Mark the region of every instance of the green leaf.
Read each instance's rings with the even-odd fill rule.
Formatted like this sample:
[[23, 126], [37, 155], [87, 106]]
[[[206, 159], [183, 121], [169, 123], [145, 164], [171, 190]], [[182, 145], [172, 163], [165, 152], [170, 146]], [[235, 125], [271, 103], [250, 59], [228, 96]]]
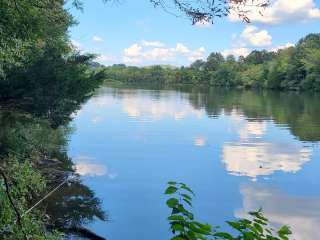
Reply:
[[199, 226], [193, 223], [191, 223], [190, 226], [190, 228], [193, 232], [198, 233], [205, 235], [211, 235], [211, 231], [207, 231], [206, 229], [202, 228]]
[[194, 219], [194, 215], [192, 213], [188, 213], [188, 215], [187, 215], [190, 220], [193, 220]]
[[252, 232], [243, 232], [244, 240], [253, 240], [258, 239], [254, 236], [256, 235]]
[[177, 183], [178, 182], [170, 181], [167, 183], [170, 185], [176, 185]]
[[219, 232], [212, 235], [218, 237], [229, 240], [233, 240], [234, 239], [233, 236], [228, 233], [223, 232]]
[[227, 221], [227, 224], [231, 226], [233, 228], [239, 231], [243, 229], [243, 227], [240, 223], [236, 222]]
[[253, 221], [259, 224], [263, 225], [267, 225], [267, 223], [266, 222], [259, 219], [254, 219]]
[[199, 222], [195, 221], [194, 221], [191, 223], [205, 230], [206, 231], [207, 231], [211, 232], [212, 230], [212, 229], [211, 225], [207, 224], [203, 224]]
[[177, 192], [178, 188], [177, 188], [173, 186], [170, 186], [166, 189], [165, 194], [172, 194], [176, 192]]
[[183, 189], [191, 193], [195, 196], [194, 192], [188, 187], [184, 184], [182, 184], [181, 189]]
[[180, 232], [184, 231], [184, 229], [183, 225], [182, 225], [178, 223], [174, 223], [171, 227], [174, 231], [179, 231]]
[[192, 207], [192, 205], [191, 201], [187, 200], [189, 199], [184, 198], [183, 199], [188, 205]]
[[261, 227], [262, 226], [256, 223], [253, 223], [253, 227], [260, 233], [263, 233], [263, 228]]
[[268, 221], [268, 219], [264, 217], [261, 211], [263, 210], [260, 209], [259, 211], [255, 212], [249, 212], [250, 215], [255, 217], [256, 218], [266, 222]]
[[179, 236], [174, 236], [176, 237], [171, 238], [171, 240], [185, 240], [185, 239]]
[[171, 199], [168, 199], [166, 203], [169, 208], [173, 208], [177, 206], [179, 203], [179, 201], [178, 200], [174, 198], [169, 198]]
[[282, 240], [288, 240], [288, 236], [292, 234], [292, 233], [289, 227], [287, 226], [282, 226], [278, 232], [279, 236]]
[[193, 199], [188, 195], [186, 194], [181, 194], [181, 196], [182, 196], [190, 201]]
[[168, 220], [173, 221], [184, 221], [185, 220], [183, 216], [177, 215], [172, 215], [168, 217]]

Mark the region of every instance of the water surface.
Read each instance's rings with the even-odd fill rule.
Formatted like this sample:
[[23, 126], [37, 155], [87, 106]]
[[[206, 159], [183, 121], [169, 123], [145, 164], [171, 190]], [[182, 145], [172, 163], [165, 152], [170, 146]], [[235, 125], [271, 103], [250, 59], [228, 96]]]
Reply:
[[271, 219], [273, 227], [288, 223], [292, 228], [295, 239], [314, 239], [318, 234], [317, 228], [320, 223], [320, 196], [319, 163], [320, 119], [320, 97], [315, 94], [308, 94], [211, 89], [198, 89], [187, 87], [178, 89], [130, 87], [115, 88], [103, 87], [76, 113], [72, 124], [75, 130], [70, 139], [69, 153], [76, 165], [77, 172], [82, 175], [83, 183], [90, 187], [102, 201], [102, 207], [108, 214], [109, 221], [105, 222], [97, 220], [89, 224], [89, 228], [111, 240], [135, 239], [144, 240], [158, 240], [169, 239], [170, 235], [166, 218], [169, 212], [165, 204], [164, 190], [168, 181], [173, 180], [185, 182], [195, 191], [194, 210], [197, 219], [215, 225], [223, 225], [223, 221], [245, 216], [246, 212], [262, 207], [265, 213]]

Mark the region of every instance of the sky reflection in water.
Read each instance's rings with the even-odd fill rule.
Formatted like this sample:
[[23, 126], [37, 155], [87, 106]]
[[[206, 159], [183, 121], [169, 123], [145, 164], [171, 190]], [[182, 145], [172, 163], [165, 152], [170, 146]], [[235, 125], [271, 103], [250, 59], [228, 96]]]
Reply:
[[[190, 185], [197, 194], [195, 202], [195, 213], [200, 220], [216, 225], [234, 217], [241, 217], [248, 211], [262, 207], [273, 224], [287, 224], [291, 225], [297, 239], [311, 239], [317, 226], [320, 222], [319, 202], [320, 194], [320, 182], [317, 176], [319, 154], [320, 126], [320, 119], [312, 115], [312, 111], [296, 111], [290, 101], [297, 101], [296, 97], [281, 95], [265, 95], [249, 92], [227, 92], [204, 90], [186, 90], [182, 91], [164, 90], [115, 89], [106, 87], [101, 89], [75, 116], [74, 123], [76, 130], [70, 141], [69, 153], [75, 161], [76, 170], [102, 201], [111, 221], [106, 223], [97, 221], [89, 226], [96, 232], [113, 240], [128, 239], [169, 239], [168, 226], [165, 219], [168, 212], [163, 194], [166, 182], [170, 180], [182, 181]], [[320, 98], [301, 97], [299, 101], [317, 109]]]

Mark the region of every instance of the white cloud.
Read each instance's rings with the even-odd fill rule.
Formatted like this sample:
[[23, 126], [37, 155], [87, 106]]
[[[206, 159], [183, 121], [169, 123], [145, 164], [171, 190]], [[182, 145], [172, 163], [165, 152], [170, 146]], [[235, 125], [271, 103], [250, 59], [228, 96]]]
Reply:
[[93, 36], [92, 40], [97, 43], [101, 43], [105, 41], [104, 40], [102, 37], [97, 36]]
[[203, 28], [207, 28], [211, 27], [212, 24], [208, 21], [204, 20], [202, 20], [197, 22], [196, 22], [195, 26]]
[[202, 147], [206, 145], [206, 138], [202, 136], [198, 136], [194, 138], [194, 145], [200, 147]]
[[[247, 15], [252, 22], [256, 22], [268, 24], [277, 24], [285, 22], [303, 22], [311, 20], [320, 20], [320, 9], [316, 5], [315, 0], [272, 0], [271, 5], [260, 12], [255, 6], [243, 6], [241, 10], [248, 11]], [[235, 11], [232, 11], [228, 18], [232, 21], [240, 21], [243, 19], [240, 19]]]
[[272, 43], [272, 38], [270, 34], [269, 34], [267, 30], [260, 30], [255, 26], [246, 26], [246, 27], [242, 33], [241, 34], [241, 38], [245, 40], [247, 44], [248, 44], [254, 47], [261, 47], [270, 46]]
[[177, 43], [176, 47], [176, 51], [179, 53], [184, 54], [188, 54], [190, 51], [186, 46], [181, 43]]
[[164, 47], [165, 45], [165, 44], [159, 41], [144, 41], [146, 40], [142, 41], [142, 45], [148, 47]]
[[201, 47], [197, 49], [189, 54], [188, 58], [189, 62], [193, 62], [200, 59], [202, 60], [205, 59], [205, 53], [206, 51], [204, 47]]
[[162, 61], [167, 61], [175, 57], [175, 53], [174, 49], [166, 48], [153, 48], [153, 49], [146, 51], [143, 53], [142, 58], [144, 58], [144, 60], [157, 61], [155, 60]]
[[283, 45], [276, 46], [270, 49], [270, 51], [275, 52], [279, 51], [277, 50], [285, 49], [290, 47], [294, 47], [295, 45], [292, 43], [287, 43]]
[[175, 62], [179, 59], [184, 59], [190, 62], [199, 59], [203, 59], [205, 56], [205, 48], [201, 47], [195, 50], [191, 50], [182, 43], [177, 43], [175, 47], [165, 47], [164, 43], [161, 48], [159, 42], [155, 42], [149, 43], [142, 42], [142, 44], [135, 43], [128, 48], [124, 49], [122, 58], [125, 63], [137, 64], [148, 63]]
[[128, 57], [140, 57], [142, 54], [141, 49], [142, 51], [142, 46], [141, 46], [136, 43], [132, 45], [128, 48], [124, 49], [124, 55]]
[[83, 47], [81, 43], [73, 39], [71, 39], [71, 43], [73, 47], [77, 50], [81, 50]]
[[114, 59], [113, 57], [105, 55], [99, 55], [95, 60], [101, 64], [105, 64], [105, 63], [113, 61]]
[[275, 189], [258, 186], [255, 184], [251, 184], [240, 188], [240, 191], [243, 197], [243, 208], [235, 211], [235, 216], [239, 218], [249, 217], [246, 212], [255, 211], [262, 207], [264, 213], [271, 223], [271, 227], [276, 228], [283, 225], [288, 225], [293, 233], [290, 239], [316, 239], [319, 234], [318, 227], [320, 224], [320, 197], [292, 196]]
[[222, 54], [225, 58], [229, 55], [233, 55], [236, 57], [242, 56], [245, 57], [249, 55], [251, 51], [262, 48], [268, 51], [278, 52], [278, 50], [288, 48], [294, 46], [294, 44], [289, 42], [285, 44], [276, 46], [272, 44], [272, 37], [266, 29], [260, 29], [256, 26], [250, 25], [251, 26], [246, 26], [240, 35], [234, 34], [232, 36], [232, 41], [233, 43], [232, 48], [224, 50]]
[[250, 51], [250, 49], [245, 47], [241, 47], [239, 48], [235, 48], [227, 49], [222, 52], [222, 55], [226, 57], [226, 56], [231, 55], [235, 55], [233, 56], [238, 57], [242, 56], [245, 57], [249, 55]]

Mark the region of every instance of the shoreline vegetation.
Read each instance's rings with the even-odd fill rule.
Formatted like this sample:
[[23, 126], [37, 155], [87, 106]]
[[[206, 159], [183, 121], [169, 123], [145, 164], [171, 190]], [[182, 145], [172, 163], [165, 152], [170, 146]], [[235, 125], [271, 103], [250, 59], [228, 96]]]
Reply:
[[106, 77], [106, 82], [115, 85], [123, 83], [138, 84], [150, 84], [195, 85], [247, 89], [267, 89], [280, 90], [303, 91], [320, 91], [320, 34], [310, 34], [303, 38], [293, 47], [278, 50], [274, 52], [269, 52], [265, 50], [259, 51], [255, 50], [245, 57], [240, 56], [238, 59], [232, 55], [224, 57], [219, 53], [211, 53], [206, 60], [198, 60], [187, 67], [177, 67], [166, 65], [160, 65], [144, 67], [128, 66], [124, 64], [116, 64], [107, 67], [101, 66], [97, 68], [104, 70]]
[[[72, 131], [70, 124], [74, 114], [92, 95], [97, 88], [102, 84], [104, 77], [103, 71], [92, 68], [91, 64], [95, 56], [91, 54], [82, 54], [73, 47], [67, 30], [77, 22], [65, 7], [65, 1], [22, 0], [18, 1], [3, 0], [0, 4], [0, 33], [0, 121], [1, 125], [0, 142], [0, 238], [6, 240], [13, 240], [46, 239], [50, 240], [63, 239], [63, 231], [67, 229], [71, 230], [80, 229], [84, 232], [83, 226], [95, 219], [108, 220], [101, 207], [101, 201], [97, 198], [92, 190], [83, 184], [72, 160], [67, 153], [67, 147], [69, 136]], [[74, 179], [63, 186], [39, 205], [34, 205], [52, 190], [69, 178]], [[82, 6], [73, 5], [77, 8]]]

